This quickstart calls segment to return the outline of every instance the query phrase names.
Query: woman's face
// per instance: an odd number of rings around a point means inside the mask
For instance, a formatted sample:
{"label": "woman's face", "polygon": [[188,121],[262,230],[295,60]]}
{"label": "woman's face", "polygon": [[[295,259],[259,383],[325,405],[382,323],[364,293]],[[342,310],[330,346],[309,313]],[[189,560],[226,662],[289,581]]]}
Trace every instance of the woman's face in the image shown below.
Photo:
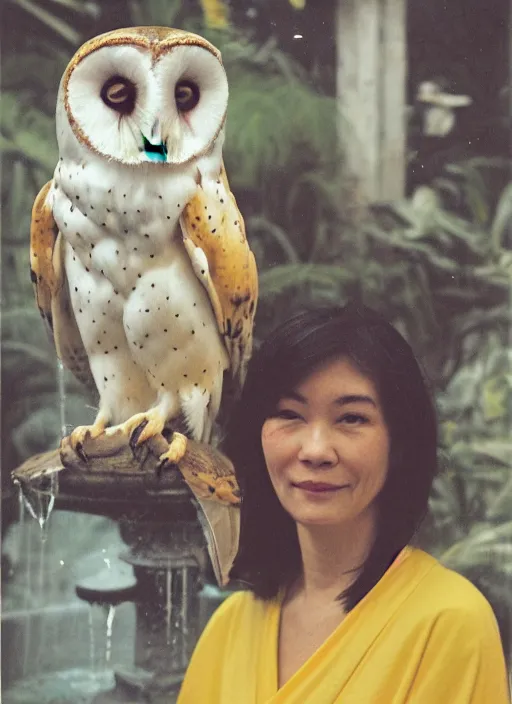
{"label": "woman's face", "polygon": [[266,420],[262,429],[262,447],[271,481],[281,504],[296,522],[307,525],[348,524],[374,512],[374,501],[383,486],[387,474],[390,439],[377,392],[371,380],[362,374],[347,359],[338,359],[322,366],[279,401],[275,415]]}

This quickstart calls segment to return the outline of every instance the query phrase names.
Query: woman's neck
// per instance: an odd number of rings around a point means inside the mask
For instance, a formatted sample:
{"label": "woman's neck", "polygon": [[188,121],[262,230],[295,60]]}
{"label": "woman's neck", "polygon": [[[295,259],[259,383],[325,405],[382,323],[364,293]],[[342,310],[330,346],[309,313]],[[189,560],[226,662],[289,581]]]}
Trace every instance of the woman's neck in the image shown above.
{"label": "woman's neck", "polygon": [[305,602],[328,601],[333,600],[355,580],[373,544],[375,532],[375,523],[373,515],[367,514],[358,520],[357,525],[339,526],[298,525],[297,529],[303,567],[302,577],[293,590],[302,597]]}

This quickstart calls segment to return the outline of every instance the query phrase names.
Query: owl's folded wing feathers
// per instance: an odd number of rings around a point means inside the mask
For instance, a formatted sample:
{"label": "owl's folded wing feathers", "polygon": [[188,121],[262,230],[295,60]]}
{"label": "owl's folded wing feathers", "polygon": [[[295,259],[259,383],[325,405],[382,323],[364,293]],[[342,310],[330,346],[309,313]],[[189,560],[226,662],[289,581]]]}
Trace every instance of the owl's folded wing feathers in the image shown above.
{"label": "owl's folded wing feathers", "polygon": [[253,327],[258,295],[258,280],[256,262],[246,237],[244,222],[228,183],[223,165],[217,180],[203,180],[198,186],[194,196],[185,207],[180,220],[185,244],[196,274],[207,290],[220,332],[223,337],[230,358],[232,375],[241,386],[245,378],[246,368],[252,352]]}
{"label": "owl's folded wing feathers", "polygon": [[69,295],[68,286],[63,260],[64,242],[54,220],[48,197],[53,181],[49,181],[41,190],[36,198],[33,206],[30,235],[30,272],[37,304],[42,317],[46,324],[56,348],[57,355],[78,380],[91,389],[95,387],[87,355],[76,322]]}
{"label": "owl's folded wing feathers", "polygon": [[53,182],[49,181],[40,191],[33,204],[30,234],[30,274],[39,311],[53,337],[52,302],[52,296],[56,287],[55,276],[52,262],[55,243],[59,232],[50,209],[47,203],[47,197]]}

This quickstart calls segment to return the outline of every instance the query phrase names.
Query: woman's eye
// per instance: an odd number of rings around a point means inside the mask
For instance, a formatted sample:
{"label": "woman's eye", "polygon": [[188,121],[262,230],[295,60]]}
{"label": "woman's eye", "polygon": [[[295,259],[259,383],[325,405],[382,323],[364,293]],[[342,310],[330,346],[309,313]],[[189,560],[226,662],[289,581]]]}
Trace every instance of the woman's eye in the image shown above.
{"label": "woman's eye", "polygon": [[368,422],[368,418],[362,415],[354,413],[347,413],[337,419],[337,423],[338,422],[344,423],[348,425],[362,425]]}
{"label": "woman's eye", "polygon": [[280,409],[282,410],[277,410],[274,417],[281,418],[281,419],[290,420],[299,419],[302,417],[297,413],[289,409]]}

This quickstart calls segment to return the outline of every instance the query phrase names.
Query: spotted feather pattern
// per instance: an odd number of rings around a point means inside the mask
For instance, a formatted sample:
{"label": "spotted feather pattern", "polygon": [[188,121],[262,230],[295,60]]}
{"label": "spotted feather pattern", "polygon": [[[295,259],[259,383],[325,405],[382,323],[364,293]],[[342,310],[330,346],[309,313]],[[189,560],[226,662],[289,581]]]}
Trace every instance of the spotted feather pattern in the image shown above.
{"label": "spotted feather pattern", "polygon": [[47,326],[59,357],[65,366],[70,369],[77,379],[91,389],[96,389],[92,376],[87,355],[76,322],[69,296],[68,284],[63,264],[63,240],[56,224],[48,201],[53,182],[49,181],[40,191],[33,205],[30,235],[30,274],[34,287],[36,302],[41,315]]}
{"label": "spotted feather pattern", "polygon": [[[252,351],[253,328],[258,296],[258,277],[255,259],[246,237],[244,221],[229,186],[223,165],[216,181],[204,180],[200,183],[194,196],[185,207],[181,220],[185,243],[191,242],[204,253],[206,267],[195,267],[196,275],[201,279],[207,291],[229,354],[233,377],[243,384],[247,365]],[[186,248],[189,254],[194,250],[190,246]]]}

